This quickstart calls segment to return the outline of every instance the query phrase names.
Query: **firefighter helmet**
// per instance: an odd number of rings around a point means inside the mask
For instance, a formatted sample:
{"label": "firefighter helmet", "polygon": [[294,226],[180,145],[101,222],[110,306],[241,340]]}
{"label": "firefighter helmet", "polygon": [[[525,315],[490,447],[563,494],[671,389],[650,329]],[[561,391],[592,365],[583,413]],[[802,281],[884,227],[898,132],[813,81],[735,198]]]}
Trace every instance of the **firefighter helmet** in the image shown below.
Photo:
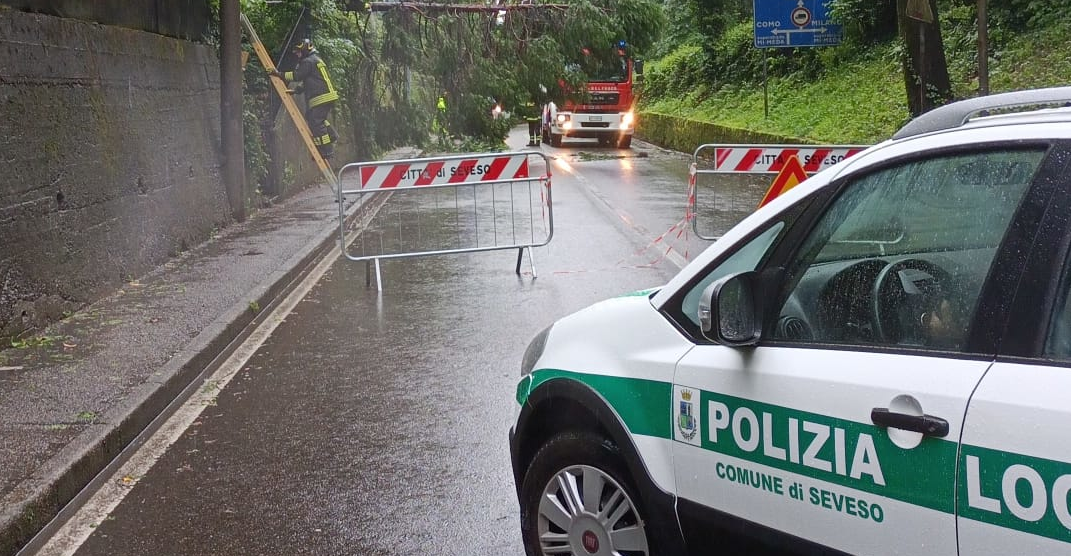
{"label": "firefighter helmet", "polygon": [[311,41],[311,40],[306,38],[300,41],[294,45],[294,52],[302,56],[306,56],[312,53],[316,52],[316,50]]}

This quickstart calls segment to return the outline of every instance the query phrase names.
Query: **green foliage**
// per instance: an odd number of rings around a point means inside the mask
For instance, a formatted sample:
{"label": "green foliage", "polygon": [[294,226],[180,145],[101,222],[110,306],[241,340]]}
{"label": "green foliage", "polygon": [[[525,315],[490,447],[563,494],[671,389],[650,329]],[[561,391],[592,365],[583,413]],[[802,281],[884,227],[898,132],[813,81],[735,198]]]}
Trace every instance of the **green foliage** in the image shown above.
{"label": "green foliage", "polygon": [[252,186],[246,190],[257,189],[258,186],[263,184],[268,173],[269,159],[265,146],[263,135],[263,127],[261,115],[263,111],[263,96],[253,96],[248,93],[249,81],[246,81],[247,90],[243,105],[243,122],[245,157],[246,183]]}
{"label": "green foliage", "polygon": [[[644,106],[644,110],[661,114],[685,116],[696,120],[715,123],[726,129],[744,130],[808,142],[869,143],[881,140],[892,134],[907,118],[899,61],[888,61],[886,56],[873,53],[867,59],[841,63],[837,72],[828,72],[820,79],[815,79],[803,72],[771,77],[765,94],[761,80],[750,84],[731,83],[712,91],[704,86],[695,89],[705,93],[659,99]],[[647,133],[643,127],[648,117],[642,115],[640,133]],[[765,114],[768,103],[769,117]]]}
{"label": "green foliage", "polygon": [[666,22],[662,37],[655,44],[650,54],[658,58],[664,58],[676,50],[683,47],[700,45],[703,41],[703,36],[695,24],[697,16],[694,2],[687,0],[664,0],[663,5],[664,18]]}
{"label": "green foliage", "polygon": [[[949,68],[950,79],[954,82],[969,83],[977,76],[977,55],[978,31],[975,4],[970,5],[953,5],[942,11],[941,16],[942,37]],[[991,39],[995,45],[1004,41],[1002,32],[997,32]],[[966,93],[960,88],[961,95]],[[954,86],[954,92],[958,89]]]}
{"label": "green foliage", "polygon": [[641,56],[652,49],[660,38],[666,23],[665,15],[659,3],[646,0],[602,0],[604,11],[610,15],[617,38],[626,40],[632,49],[634,55]]}
{"label": "green foliage", "polygon": [[704,42],[709,42],[717,39],[730,28],[742,23],[752,20],[753,0],[689,0],[690,10],[695,15],[695,25],[704,38]]}
{"label": "green foliage", "polygon": [[[576,90],[586,76],[564,72],[566,64],[577,59],[585,47],[598,56],[613,54],[613,46],[622,39],[629,44],[629,55],[638,56],[653,48],[666,21],[659,0],[572,0],[566,8],[511,10],[499,22],[496,11],[448,12],[399,9],[374,13],[344,11],[336,0],[309,0],[309,33],[343,98],[336,109],[334,119],[347,124],[359,158],[367,158],[384,149],[403,144],[424,145],[431,139],[437,115],[436,100],[445,93],[448,108],[444,117],[447,134],[465,141],[498,143],[509,130],[508,120],[491,118],[490,106],[497,101],[508,111],[516,111],[530,101],[560,100],[568,89]],[[243,0],[243,9],[269,49],[277,59],[303,8],[298,2],[271,3]],[[248,97],[271,96],[272,92],[257,83],[247,88]],[[251,103],[262,118],[272,117],[271,102]],[[257,151],[256,136],[247,137],[247,146]],[[253,164],[261,163],[255,154]]]}
{"label": "green foliage", "polygon": [[756,76],[762,76],[762,62],[763,52],[758,49],[754,48],[754,31],[753,24],[749,22],[740,22],[730,27],[713,42],[708,50],[708,76],[714,83],[735,82],[746,82],[752,80]]}
{"label": "green foliage", "polygon": [[[837,47],[802,49],[768,49],[765,53],[748,45],[750,20],[726,29],[702,51],[711,72],[707,79],[694,79],[687,74],[694,65],[695,48],[683,47],[671,50],[664,58],[649,63],[648,82],[638,131],[643,136],[676,128],[690,130],[690,139],[716,143],[720,138],[739,139],[749,134],[825,143],[873,143],[887,138],[909,119],[901,63],[906,50],[898,37],[865,45],[853,40]],[[1054,15],[1054,2],[1009,1],[1018,11],[1014,18],[1005,5],[991,9],[990,34],[990,89],[995,92],[1065,84],[1071,72],[1071,48],[1064,46],[1071,33],[1071,21]],[[976,0],[941,0],[939,14],[955,98],[976,96],[978,88]],[[875,7],[868,2],[836,1],[842,11],[850,7],[862,12],[841,12],[841,17],[858,17]],[[762,57],[767,55],[769,80],[764,92],[762,76]],[[690,119],[699,122],[696,127],[683,124]],[[680,74],[680,82],[671,81],[674,74]]]}
{"label": "green foliage", "polygon": [[846,41],[856,44],[875,44],[890,40],[897,35],[897,21],[896,2],[888,0],[883,1],[865,0],[832,0],[830,7],[830,14],[832,18],[843,26]]}
{"label": "green foliage", "polygon": [[[630,55],[639,56],[653,46],[664,23],[660,3],[650,0],[575,0],[564,10],[556,8],[508,11],[499,23],[494,11],[395,22],[390,29],[409,28],[418,30],[408,51],[417,55],[411,60],[413,70],[434,83],[433,92],[421,105],[432,107],[441,93],[447,100],[446,127],[451,135],[500,141],[509,130],[506,121],[489,117],[493,102],[500,102],[506,111],[517,112],[530,102],[561,101],[571,91],[577,91],[587,78],[582,66],[580,72],[566,72],[567,64],[584,59],[586,48],[590,57],[608,59],[617,55],[614,45],[623,39],[628,45]],[[399,10],[397,18],[411,17],[411,13]]]}
{"label": "green foliage", "polygon": [[18,338],[14,337],[10,339],[10,344],[12,348],[18,349],[22,349],[42,347],[50,347],[61,338],[54,336],[36,336],[38,337]]}
{"label": "green foliage", "polygon": [[[1003,0],[999,2],[989,1],[987,10],[991,24],[998,27],[1006,27],[1012,30],[1023,31],[1042,28],[1056,22],[1067,20],[1067,3],[1057,0]],[[976,4],[975,0],[956,0],[956,4]]]}
{"label": "green foliage", "polygon": [[1064,18],[1054,18],[1047,26],[1029,30],[1021,35],[1000,45],[998,50],[991,54],[990,69],[990,80],[991,90],[998,91],[1019,89],[1030,86],[1047,86],[1066,85],[1071,75],[1071,47],[1068,46],[1067,37],[1071,36],[1071,22]]}
{"label": "green foliage", "polygon": [[648,64],[645,73],[644,91],[645,97],[656,98],[671,97],[685,94],[698,83],[702,83],[705,79],[706,58],[702,48],[697,45],[685,45],[678,48],[661,59]]}

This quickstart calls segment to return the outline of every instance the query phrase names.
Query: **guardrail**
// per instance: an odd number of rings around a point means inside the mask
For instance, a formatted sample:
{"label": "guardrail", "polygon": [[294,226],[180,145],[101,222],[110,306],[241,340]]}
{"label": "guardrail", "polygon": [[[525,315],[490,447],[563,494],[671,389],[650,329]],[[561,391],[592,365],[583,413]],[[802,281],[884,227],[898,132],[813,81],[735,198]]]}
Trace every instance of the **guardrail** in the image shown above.
{"label": "guardrail", "polygon": [[[382,291],[380,260],[510,249],[519,249],[515,271],[519,275],[523,256],[526,250],[534,278],[536,274],[532,248],[545,245],[554,237],[550,163],[543,153],[535,151],[519,151],[356,163],[344,165],[338,172],[339,232],[343,254],[351,261],[364,261],[368,264],[366,282],[370,282],[370,267],[374,264],[377,288]],[[376,196],[361,200],[358,217],[363,227],[358,236],[347,242],[343,203],[347,196]],[[541,173],[531,177],[532,157],[542,164]]]}

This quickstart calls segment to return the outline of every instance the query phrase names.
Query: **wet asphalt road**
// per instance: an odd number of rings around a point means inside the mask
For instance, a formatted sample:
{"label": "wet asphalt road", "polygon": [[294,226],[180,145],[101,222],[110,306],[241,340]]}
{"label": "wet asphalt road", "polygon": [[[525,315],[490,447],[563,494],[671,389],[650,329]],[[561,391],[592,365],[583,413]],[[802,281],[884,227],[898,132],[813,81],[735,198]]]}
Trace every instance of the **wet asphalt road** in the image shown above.
{"label": "wet asphalt road", "polygon": [[514,274],[516,250],[383,261],[383,292],[365,285],[365,264],[339,259],[204,412],[144,477],[138,477],[121,504],[98,524],[77,555],[184,554],[523,555],[507,441],[521,356],[530,338],[557,318],[599,300],[663,283],[679,269],[665,250],[694,254],[710,243],[670,229],[684,217],[688,157],[636,143],[630,152],[596,148],[592,142],[568,143],[559,149],[543,148],[553,157],[555,238],[549,245],[535,249],[536,278],[525,260],[521,276]]}

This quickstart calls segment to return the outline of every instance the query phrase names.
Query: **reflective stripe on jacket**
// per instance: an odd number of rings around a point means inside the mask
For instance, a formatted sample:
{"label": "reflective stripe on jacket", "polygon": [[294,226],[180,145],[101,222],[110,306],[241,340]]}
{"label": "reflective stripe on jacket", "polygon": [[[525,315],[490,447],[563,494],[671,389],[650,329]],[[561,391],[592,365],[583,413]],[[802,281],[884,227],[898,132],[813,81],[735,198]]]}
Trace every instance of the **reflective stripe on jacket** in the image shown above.
{"label": "reflective stripe on jacket", "polygon": [[313,53],[298,61],[297,67],[292,71],[285,72],[283,76],[286,81],[301,81],[308,108],[339,100],[339,96],[328,74],[326,65],[317,54]]}

